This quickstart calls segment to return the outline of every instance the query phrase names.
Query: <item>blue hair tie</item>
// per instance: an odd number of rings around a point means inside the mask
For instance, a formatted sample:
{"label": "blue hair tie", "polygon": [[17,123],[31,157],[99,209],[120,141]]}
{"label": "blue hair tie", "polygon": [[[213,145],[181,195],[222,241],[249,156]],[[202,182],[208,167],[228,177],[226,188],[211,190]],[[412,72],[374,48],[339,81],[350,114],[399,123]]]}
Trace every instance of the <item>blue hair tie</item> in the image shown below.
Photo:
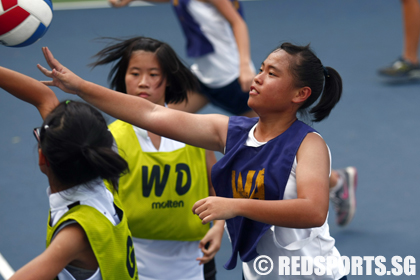
{"label": "blue hair tie", "polygon": [[325,78],[330,77],[328,70],[327,71],[326,67],[322,66],[323,68],[324,76],[327,77]]}

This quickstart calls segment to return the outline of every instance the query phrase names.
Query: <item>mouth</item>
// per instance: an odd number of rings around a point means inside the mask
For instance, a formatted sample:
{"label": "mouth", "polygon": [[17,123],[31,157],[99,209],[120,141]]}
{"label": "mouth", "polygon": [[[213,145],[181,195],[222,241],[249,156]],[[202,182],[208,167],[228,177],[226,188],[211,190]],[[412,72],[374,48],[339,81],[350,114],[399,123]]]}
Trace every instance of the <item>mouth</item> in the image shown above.
{"label": "mouth", "polygon": [[253,85],[252,87],[251,85],[249,94],[252,95],[258,95],[259,93]]}
{"label": "mouth", "polygon": [[141,92],[136,95],[139,97],[145,98],[149,97],[149,94],[145,92]]}

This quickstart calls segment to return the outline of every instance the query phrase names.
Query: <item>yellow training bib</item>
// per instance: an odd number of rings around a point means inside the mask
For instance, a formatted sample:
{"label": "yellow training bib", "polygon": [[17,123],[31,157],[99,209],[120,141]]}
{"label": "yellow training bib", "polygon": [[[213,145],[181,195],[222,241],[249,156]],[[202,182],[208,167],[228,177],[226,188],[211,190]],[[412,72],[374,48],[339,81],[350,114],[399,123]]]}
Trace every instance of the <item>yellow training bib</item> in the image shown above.
{"label": "yellow training bib", "polygon": [[187,145],[180,149],[170,152],[143,152],[133,128],[130,124],[117,120],[109,126],[117,144],[121,156],[128,162],[130,172],[119,179],[119,196],[128,219],[129,226],[133,236],[139,238],[162,240],[195,241],[201,239],[209,229],[209,225],[203,225],[197,215],[192,214],[192,207],[195,202],[209,195],[205,150]]}

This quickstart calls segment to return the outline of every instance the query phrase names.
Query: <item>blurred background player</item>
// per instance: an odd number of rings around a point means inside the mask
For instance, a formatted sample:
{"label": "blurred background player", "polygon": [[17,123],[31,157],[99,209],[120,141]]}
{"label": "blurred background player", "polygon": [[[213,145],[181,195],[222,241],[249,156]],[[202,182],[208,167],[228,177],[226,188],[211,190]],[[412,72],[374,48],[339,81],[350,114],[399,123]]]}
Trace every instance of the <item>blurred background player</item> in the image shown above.
{"label": "blurred background player", "polygon": [[401,0],[403,24],[403,44],[402,55],[390,66],[379,69],[379,75],[392,78],[411,78],[420,79],[420,68],[418,52],[420,37],[420,4],[419,0]]}

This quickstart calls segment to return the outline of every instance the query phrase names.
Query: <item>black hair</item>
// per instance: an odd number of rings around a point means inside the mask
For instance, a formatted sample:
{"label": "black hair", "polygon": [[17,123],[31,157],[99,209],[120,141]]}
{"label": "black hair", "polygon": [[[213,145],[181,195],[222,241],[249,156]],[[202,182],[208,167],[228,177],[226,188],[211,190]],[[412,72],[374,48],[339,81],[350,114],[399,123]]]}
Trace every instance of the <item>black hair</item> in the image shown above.
{"label": "black hair", "polygon": [[125,77],[129,62],[133,52],[141,50],[155,54],[163,72],[163,78],[166,78],[168,86],[165,91],[165,103],[178,103],[187,100],[187,93],[197,91],[198,87],[198,82],[195,76],[183,63],[172,48],[166,43],[151,38],[139,36],[127,39],[109,38],[101,38],[111,40],[110,44],[95,55],[97,60],[89,65],[93,67],[115,62],[108,76],[108,81],[110,81],[110,87],[115,90],[121,92],[126,93]]}
{"label": "black hair", "polygon": [[117,188],[117,183],[120,176],[128,171],[128,164],[119,154],[112,149],[113,145],[113,137],[107,126],[106,121],[99,111],[86,103],[75,101],[66,101],[60,103],[45,119],[40,131],[40,147],[45,157],[57,180],[65,186],[72,187],[76,185],[85,184],[94,179],[100,177],[111,182],[115,189]]}
{"label": "black hair", "polygon": [[311,88],[312,92],[310,96],[300,107],[298,111],[304,116],[308,109],[321,96],[320,100],[315,106],[310,109],[309,114],[313,114],[314,118],[311,121],[319,122],[328,116],[333,108],[340,100],[342,93],[342,80],[338,72],[334,69],[330,67],[324,67],[319,59],[310,48],[309,44],[305,46],[297,46],[290,43],[283,43],[274,51],[283,50],[293,57],[289,60],[290,70],[295,82],[295,86],[299,88],[307,86]]}

